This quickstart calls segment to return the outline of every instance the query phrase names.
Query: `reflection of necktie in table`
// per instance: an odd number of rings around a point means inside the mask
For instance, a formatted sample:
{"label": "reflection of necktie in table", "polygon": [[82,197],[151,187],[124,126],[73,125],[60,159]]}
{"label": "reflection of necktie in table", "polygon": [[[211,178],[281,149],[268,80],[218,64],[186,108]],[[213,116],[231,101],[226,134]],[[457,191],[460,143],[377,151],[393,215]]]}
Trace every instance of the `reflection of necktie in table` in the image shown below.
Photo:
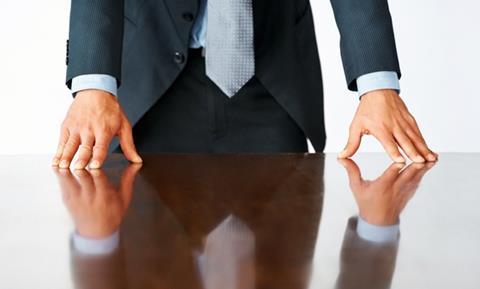
{"label": "reflection of necktie in table", "polygon": [[205,289],[253,289],[255,286],[255,270],[254,266],[255,238],[253,233],[244,222],[235,216],[230,215],[209,234],[206,239],[204,251],[198,258],[199,269]]}
{"label": "reflection of necktie in table", "polygon": [[206,75],[229,97],[235,95],[253,76],[255,72],[254,45],[253,32],[254,28],[253,23],[253,17],[252,0],[208,0],[207,5],[207,16],[206,53]]}

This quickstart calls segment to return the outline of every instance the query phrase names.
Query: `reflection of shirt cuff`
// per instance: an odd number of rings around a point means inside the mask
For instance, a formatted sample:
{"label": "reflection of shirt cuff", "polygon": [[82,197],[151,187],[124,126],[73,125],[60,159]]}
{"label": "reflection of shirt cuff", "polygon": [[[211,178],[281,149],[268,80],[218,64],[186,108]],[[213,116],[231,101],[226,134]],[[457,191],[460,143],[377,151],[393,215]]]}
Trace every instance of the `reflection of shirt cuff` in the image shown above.
{"label": "reflection of shirt cuff", "polygon": [[356,83],[357,81],[358,95],[360,99],[363,94],[376,90],[383,89],[393,89],[400,93],[400,86],[398,76],[396,72],[392,71],[379,71],[365,74],[357,78]]}
{"label": "reflection of shirt cuff", "polygon": [[119,231],[117,230],[110,236],[103,239],[92,239],[84,237],[75,232],[72,235],[73,247],[79,252],[83,254],[92,255],[105,255],[110,253],[114,251],[118,247],[119,241]]}
{"label": "reflection of shirt cuff", "polygon": [[71,90],[72,94],[82,90],[93,89],[103,90],[117,96],[117,83],[116,79],[112,76],[104,74],[85,74],[87,75],[82,75],[72,78]]}
{"label": "reflection of shirt cuff", "polygon": [[358,217],[357,226],[356,230],[358,235],[363,239],[374,242],[384,243],[393,242],[398,239],[400,229],[398,224],[393,225],[389,226],[379,226],[370,224],[364,220],[359,216]]}

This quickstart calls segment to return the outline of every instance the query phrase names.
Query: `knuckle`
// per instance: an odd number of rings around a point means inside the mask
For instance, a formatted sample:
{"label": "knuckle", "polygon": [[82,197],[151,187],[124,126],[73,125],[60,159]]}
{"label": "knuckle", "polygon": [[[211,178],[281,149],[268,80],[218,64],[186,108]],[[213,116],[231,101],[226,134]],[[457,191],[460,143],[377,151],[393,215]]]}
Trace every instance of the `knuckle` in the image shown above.
{"label": "knuckle", "polygon": [[387,135],[380,141],[384,144],[391,149],[397,151],[398,149],[397,143],[395,142],[394,138],[389,135]]}
{"label": "knuckle", "polygon": [[421,153],[421,154],[426,155],[430,153],[430,150],[425,146],[420,146],[419,149]]}
{"label": "knuckle", "polygon": [[70,127],[70,125],[64,121],[63,123],[62,123],[60,128],[62,133],[65,133],[69,131]]}
{"label": "knuckle", "polygon": [[69,129],[69,137],[78,137],[80,133],[80,130],[75,126],[70,126]]}
{"label": "knuckle", "polygon": [[96,144],[93,149],[93,152],[96,154],[101,154],[106,153],[106,152],[108,148],[106,145],[102,144]]}
{"label": "knuckle", "polygon": [[377,123],[373,123],[371,127],[372,127],[372,131],[379,131],[384,133],[389,132],[391,131],[389,126],[385,123],[384,122],[381,122]]}
{"label": "knuckle", "polygon": [[83,141],[92,141],[94,138],[94,134],[90,131],[92,130],[85,130],[81,133],[81,137]]}
{"label": "knuckle", "polygon": [[131,131],[132,127],[131,123],[127,120],[125,120],[123,124],[126,129],[130,129]]}
{"label": "knuckle", "polygon": [[130,127],[124,126],[118,133],[118,135],[124,137],[128,137],[132,135],[132,128]]}
{"label": "knuckle", "polygon": [[392,145],[392,146],[389,147],[389,152],[392,156],[397,157],[401,156],[401,155],[397,147]]}
{"label": "knuckle", "polygon": [[362,117],[360,123],[364,126],[370,127],[376,122],[370,118],[364,117]]}
{"label": "knuckle", "polygon": [[75,146],[80,144],[80,142],[79,138],[75,137],[71,137],[67,143],[66,145],[69,146]]}
{"label": "knuckle", "polygon": [[398,151],[394,150],[396,149],[390,148],[387,150],[389,155],[393,157],[398,157],[399,155]]}
{"label": "knuckle", "polygon": [[416,120],[411,114],[407,114],[406,119],[408,123],[416,125],[417,124]]}
{"label": "knuckle", "polygon": [[103,134],[110,131],[110,127],[105,123],[100,123],[95,126],[95,131],[98,133]]}
{"label": "knuckle", "polygon": [[414,117],[414,116],[409,113],[408,115],[407,113],[407,120],[412,121],[410,122],[415,122],[416,121]]}
{"label": "knuckle", "polygon": [[350,124],[349,128],[349,132],[352,133],[353,133],[359,130],[359,125],[357,123],[353,123],[351,124]]}
{"label": "knuckle", "polygon": [[102,131],[96,130],[93,134],[96,141],[96,142],[101,143],[108,143],[110,139],[114,136],[114,132],[113,134],[112,131],[108,130],[106,131]]}
{"label": "knuckle", "polygon": [[405,130],[404,128],[404,133],[412,138],[417,138],[416,134],[412,129],[408,128],[406,128]]}
{"label": "knuckle", "polygon": [[409,153],[410,154],[414,157],[416,157],[420,156],[420,155],[416,149],[412,147],[410,147],[407,149]]}

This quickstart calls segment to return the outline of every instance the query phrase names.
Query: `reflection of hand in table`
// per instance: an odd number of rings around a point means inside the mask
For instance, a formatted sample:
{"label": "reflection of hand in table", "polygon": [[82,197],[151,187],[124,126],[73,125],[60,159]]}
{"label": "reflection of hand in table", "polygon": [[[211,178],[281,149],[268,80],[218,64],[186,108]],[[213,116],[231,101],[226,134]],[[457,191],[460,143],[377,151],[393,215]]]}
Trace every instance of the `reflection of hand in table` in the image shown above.
{"label": "reflection of hand in table", "polygon": [[110,236],[117,230],[130,203],[135,177],[141,165],[133,164],[126,167],[122,174],[118,188],[112,184],[103,170],[76,170],[75,177],[69,169],[55,169],[62,192],[64,202],[70,213],[74,221],[78,233],[84,237],[94,239],[100,239]]}
{"label": "reflection of hand in table", "polygon": [[373,181],[363,179],[359,168],[353,160],[349,159],[340,159],[339,161],[346,169],[350,183],[350,187],[355,197],[359,210],[361,218],[370,224],[382,226],[391,225],[398,223],[399,216],[417,189],[424,175],[436,163],[412,163],[404,168],[403,164],[395,163],[388,167],[382,175]]}

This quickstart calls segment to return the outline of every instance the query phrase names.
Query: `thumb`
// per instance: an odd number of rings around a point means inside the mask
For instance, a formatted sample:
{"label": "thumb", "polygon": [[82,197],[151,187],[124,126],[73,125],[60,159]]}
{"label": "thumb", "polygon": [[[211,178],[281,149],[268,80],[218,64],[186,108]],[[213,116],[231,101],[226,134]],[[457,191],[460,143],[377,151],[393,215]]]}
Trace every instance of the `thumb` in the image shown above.
{"label": "thumb", "polygon": [[363,181],[362,177],[361,172],[358,166],[353,160],[349,159],[340,159],[339,161],[344,167],[346,169],[349,180],[351,186],[354,190],[361,185]]}
{"label": "thumb", "polygon": [[141,158],[137,152],[135,147],[132,134],[132,130],[131,125],[127,122],[129,121],[125,121],[122,125],[118,134],[121,148],[126,158],[130,161],[136,163],[142,163],[142,159]]}
{"label": "thumb", "polygon": [[136,164],[131,164],[128,166],[126,168],[123,172],[120,181],[119,187],[119,191],[123,201],[125,210],[127,208],[132,196],[133,187],[136,176],[138,172],[142,166],[142,164]]}
{"label": "thumb", "polygon": [[360,146],[362,134],[360,129],[355,128],[355,129],[350,130],[347,144],[343,151],[339,153],[337,157],[340,158],[348,158],[354,155]]}

